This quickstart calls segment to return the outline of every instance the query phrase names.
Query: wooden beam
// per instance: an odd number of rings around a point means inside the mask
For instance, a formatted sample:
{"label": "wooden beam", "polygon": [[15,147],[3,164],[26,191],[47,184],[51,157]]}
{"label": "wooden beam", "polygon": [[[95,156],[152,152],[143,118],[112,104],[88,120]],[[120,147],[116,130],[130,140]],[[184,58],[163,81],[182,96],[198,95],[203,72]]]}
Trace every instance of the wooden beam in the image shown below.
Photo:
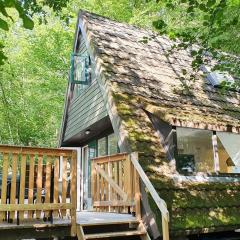
{"label": "wooden beam", "polygon": [[78,225],[77,228],[77,236],[78,240],[85,240],[84,233],[82,226]]}
{"label": "wooden beam", "polygon": [[120,153],[122,154],[109,155],[101,157],[98,157],[91,160],[92,161],[96,163],[100,163],[99,164],[103,163],[114,162],[121,161],[125,159],[126,159],[127,155],[127,153]]}
{"label": "wooden beam", "polygon": [[25,154],[35,154],[53,156],[71,156],[73,151],[73,150],[62,149],[60,148],[50,148],[32,147],[26,147],[10,145],[0,145],[0,152],[5,153]]}
{"label": "wooden beam", "polygon": [[72,203],[38,203],[34,204],[0,204],[0,211],[4,211],[2,212],[9,211],[18,211],[39,210],[39,211],[52,210],[70,209],[71,209],[74,207]]}

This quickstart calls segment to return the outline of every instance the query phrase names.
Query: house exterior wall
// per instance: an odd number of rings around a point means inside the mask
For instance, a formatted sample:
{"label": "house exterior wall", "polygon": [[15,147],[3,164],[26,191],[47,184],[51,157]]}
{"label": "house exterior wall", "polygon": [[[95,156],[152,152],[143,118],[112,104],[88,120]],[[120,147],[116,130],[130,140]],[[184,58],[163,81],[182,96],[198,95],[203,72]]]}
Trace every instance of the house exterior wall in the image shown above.
{"label": "house exterior wall", "polygon": [[69,139],[80,132],[89,127],[96,122],[100,120],[108,115],[106,108],[105,108],[103,99],[97,82],[95,81],[79,95],[79,96],[74,99],[70,106],[68,116],[66,131],[65,133],[64,140],[65,141]]}

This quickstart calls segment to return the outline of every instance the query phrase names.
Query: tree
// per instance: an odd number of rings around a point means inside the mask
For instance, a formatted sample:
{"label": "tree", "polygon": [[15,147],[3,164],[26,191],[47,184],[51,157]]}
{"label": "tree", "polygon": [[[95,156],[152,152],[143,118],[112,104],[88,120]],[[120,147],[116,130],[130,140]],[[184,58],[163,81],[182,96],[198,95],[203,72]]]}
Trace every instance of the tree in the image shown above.
{"label": "tree", "polygon": [[0,139],[2,143],[6,143],[26,145],[56,146],[58,132],[62,115],[65,89],[68,76],[68,58],[69,60],[72,45],[73,31],[63,22],[59,21],[59,17],[53,17],[50,13],[46,17],[49,23],[46,25],[36,23],[34,29],[30,31],[23,28],[19,28],[17,24],[12,26],[7,33],[4,41],[5,47],[5,51],[8,57],[7,61],[2,67],[0,78],[0,107],[1,111],[0,118]]}
{"label": "tree", "polygon": [[[9,9],[14,9],[18,12],[19,17],[22,21],[24,28],[32,30],[34,26],[34,22],[32,19],[33,16],[38,16],[39,23],[46,22],[46,16],[47,12],[44,10],[44,6],[48,6],[57,14],[61,15],[63,17],[67,17],[60,14],[62,9],[67,6],[68,0],[60,0],[56,1],[46,0],[40,2],[35,0],[0,0],[0,29],[3,31],[9,31],[9,26],[13,23],[20,20],[14,16],[17,12],[9,11]],[[7,58],[3,50],[4,46],[3,42],[0,42],[0,65],[4,65],[4,62]]]}

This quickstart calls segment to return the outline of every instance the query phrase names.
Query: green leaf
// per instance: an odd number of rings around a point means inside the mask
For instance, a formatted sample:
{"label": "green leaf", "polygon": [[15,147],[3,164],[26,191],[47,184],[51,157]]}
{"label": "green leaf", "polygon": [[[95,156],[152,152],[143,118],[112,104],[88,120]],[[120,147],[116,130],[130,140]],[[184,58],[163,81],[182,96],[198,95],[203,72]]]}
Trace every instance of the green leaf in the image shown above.
{"label": "green leaf", "polygon": [[3,52],[4,51],[0,50],[0,65],[3,65],[5,60],[7,59],[7,58]]}
{"label": "green leaf", "polygon": [[160,30],[164,29],[167,25],[162,19],[158,19],[158,20],[152,22],[154,23],[152,23],[155,28]]}
{"label": "green leaf", "polygon": [[231,25],[237,25],[239,21],[239,17],[235,17],[231,22]]}
{"label": "green leaf", "polygon": [[187,70],[185,69],[183,69],[181,70],[183,75],[186,75],[187,74]]}
{"label": "green leaf", "polygon": [[191,51],[191,56],[196,56],[198,52],[194,50]]}
{"label": "green leaf", "polygon": [[215,3],[216,5],[216,0],[208,0],[207,5],[207,7],[212,7]]}
{"label": "green leaf", "polygon": [[9,16],[5,9],[5,7],[3,3],[1,1],[0,4],[0,12],[6,17],[8,17]]}
{"label": "green leaf", "polygon": [[206,5],[204,4],[200,4],[199,7],[200,10],[205,11],[207,10]]}
{"label": "green leaf", "polygon": [[8,23],[2,19],[0,17],[0,28],[6,31],[8,31],[9,30]]}
{"label": "green leaf", "polygon": [[34,26],[34,22],[32,20],[27,14],[24,10],[22,6],[21,6],[19,2],[16,2],[15,6],[17,11],[18,11],[20,18],[22,18],[23,22],[23,26],[24,28],[32,30]]}
{"label": "green leaf", "polygon": [[203,26],[209,26],[209,22],[208,21],[204,21],[203,24]]}
{"label": "green leaf", "polygon": [[32,19],[28,16],[27,15],[23,15],[22,18],[23,22],[23,26],[24,28],[32,30],[34,27],[34,23]]}

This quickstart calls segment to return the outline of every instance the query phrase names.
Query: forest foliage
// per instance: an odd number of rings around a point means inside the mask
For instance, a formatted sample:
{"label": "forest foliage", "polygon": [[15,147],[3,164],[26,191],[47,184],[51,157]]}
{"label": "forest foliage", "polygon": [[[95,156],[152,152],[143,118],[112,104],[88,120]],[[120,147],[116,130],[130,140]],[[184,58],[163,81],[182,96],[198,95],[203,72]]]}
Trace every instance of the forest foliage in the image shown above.
{"label": "forest foliage", "polygon": [[[233,64],[224,66],[239,77],[239,61],[240,47],[240,0],[118,0],[75,0],[41,1],[41,4],[35,1],[0,0],[0,65],[0,101],[0,143],[28,145],[56,146],[64,107],[64,98],[67,82],[76,20],[79,9],[84,9],[120,21],[151,29],[155,29],[161,34],[165,34],[174,39],[178,38],[182,40],[182,45],[176,47],[187,47],[196,43],[203,47],[192,53],[197,64],[201,64],[203,51],[208,51],[214,56],[222,58],[219,54],[222,50],[235,58],[226,60]],[[227,59],[219,59],[223,62]]]}

